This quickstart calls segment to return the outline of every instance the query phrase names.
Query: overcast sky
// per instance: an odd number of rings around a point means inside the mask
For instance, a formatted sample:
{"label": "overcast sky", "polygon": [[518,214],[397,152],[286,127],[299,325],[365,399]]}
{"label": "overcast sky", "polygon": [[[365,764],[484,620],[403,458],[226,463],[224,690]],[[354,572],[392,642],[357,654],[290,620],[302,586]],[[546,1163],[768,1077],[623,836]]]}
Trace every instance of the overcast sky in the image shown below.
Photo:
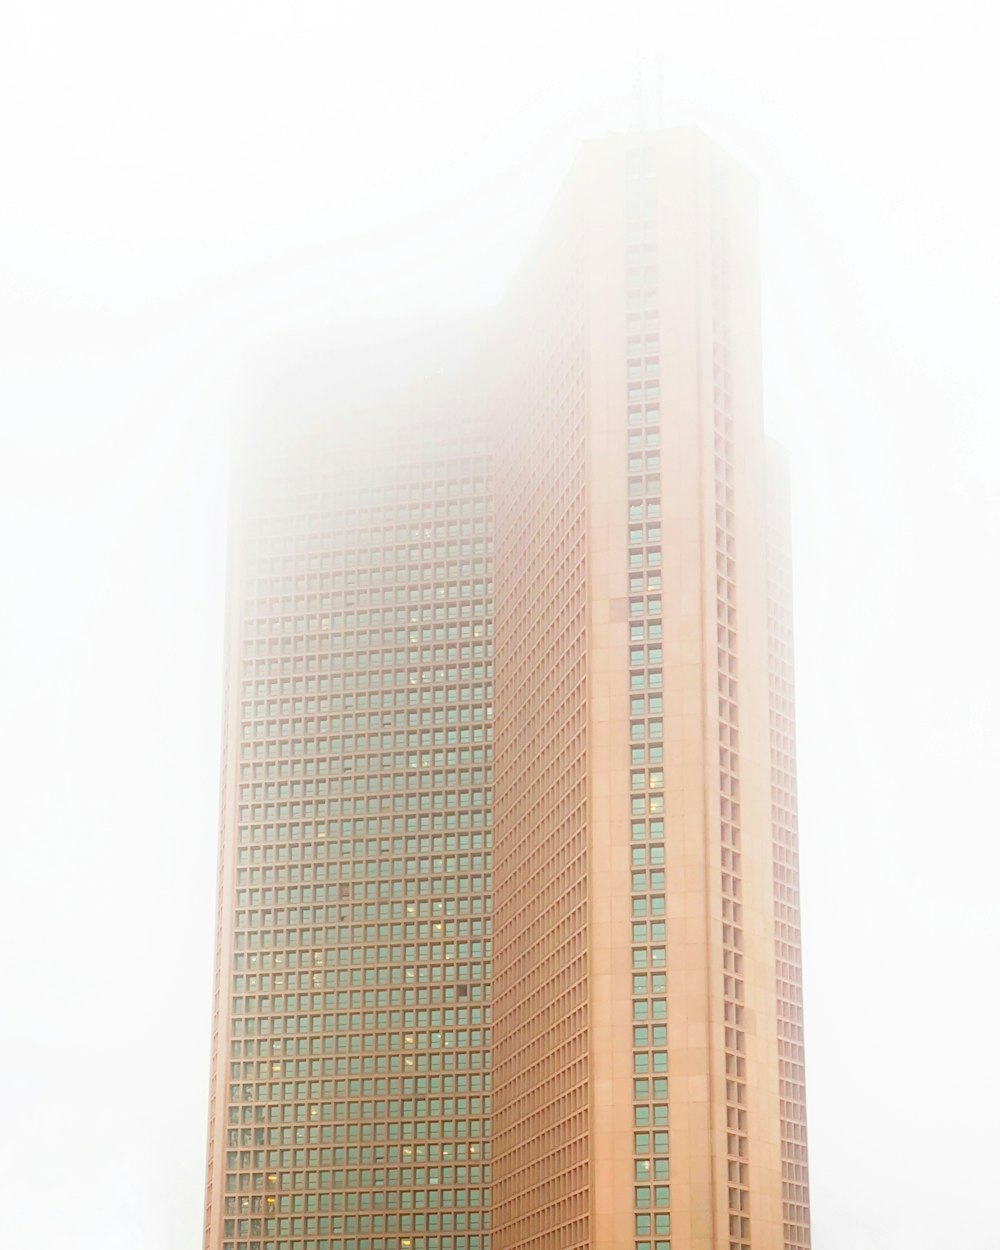
{"label": "overcast sky", "polygon": [[464,4],[290,0],[6,0],[0,22],[0,515],[3,537],[3,988],[0,1072],[2,1242],[16,1250],[189,1250],[201,1241],[216,855],[227,432],[247,347],[287,327],[316,327],[364,315],[487,306],[501,294],[582,138],[635,125],[698,123],[755,173],[761,189],[766,421],[789,448],[793,470],[807,1046],[815,1250],[996,1250],[997,1139],[998,772],[997,589],[1000,452],[997,18],[993,5],[784,0]]}

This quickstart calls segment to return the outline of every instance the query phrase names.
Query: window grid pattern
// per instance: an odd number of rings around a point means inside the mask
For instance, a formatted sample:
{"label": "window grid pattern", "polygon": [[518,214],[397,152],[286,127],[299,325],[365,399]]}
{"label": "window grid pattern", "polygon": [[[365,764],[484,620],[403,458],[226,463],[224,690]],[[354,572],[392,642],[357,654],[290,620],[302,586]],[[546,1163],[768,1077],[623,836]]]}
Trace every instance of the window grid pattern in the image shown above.
{"label": "window grid pattern", "polygon": [[[711,942],[712,1024],[722,1002],[728,1193],[719,1195],[714,1141],[692,1205],[677,1203],[673,1223],[725,1200],[728,1225],[712,1239],[726,1250],[751,1250],[747,1105],[731,308],[743,294],[742,208],[728,221],[720,188],[701,181],[717,159],[699,140],[644,135],[600,141],[572,177],[493,327],[475,385],[494,426],[483,439],[457,394],[434,395],[432,418],[413,421],[409,392],[437,382],[407,380],[407,413],[391,433],[366,389],[372,425],[345,447],[340,429],[286,422],[248,496],[242,546],[232,567],[239,642],[227,655],[226,764],[214,1014],[207,1250],[579,1250],[592,1244],[593,1173],[607,1164],[592,1137],[590,1072],[598,1039],[588,1027],[594,936],[588,932],[588,725],[604,704],[588,707],[588,533],[603,520],[588,513],[588,412],[589,363],[598,352],[597,386],[622,368],[590,301],[618,291],[624,253],[627,534],[627,617],[628,681],[629,796],[615,771],[613,803],[629,807],[629,890],[631,1020],[615,1010],[626,1055],[614,1051],[615,1126],[632,1136],[614,1160],[614,1234],[637,1250],[671,1250],[671,1163],[678,1188],[691,1144],[676,1103],[671,1141],[667,971],[663,607],[663,516],[660,312],[672,323],[691,311],[692,369],[703,366],[702,310],[671,307],[674,215],[686,248],[688,190],[711,276],[713,402],[698,469],[716,574],[705,588],[708,742],[709,800],[718,766],[721,951]],[[773,853],[785,1250],[809,1248],[787,536],[783,513],[768,529]],[[622,156],[625,163],[624,239],[600,233],[618,221]],[[607,484],[618,508],[623,456],[617,451]],[[711,1035],[712,1125],[719,1055]]]}
{"label": "window grid pattern", "polygon": [[790,550],[786,484],[771,453],[769,458],[767,540],[769,674],[775,945],[778,1029],[778,1064],[781,1122],[783,1213],[785,1250],[810,1250],[810,1231],[802,992],[795,737],[794,670]]}
{"label": "window grid pattern", "polygon": [[633,1213],[635,1250],[670,1250],[668,1047],[666,967],[666,900],[663,798],[663,703],[660,371],[656,148],[627,149],[625,199],[627,448],[629,624],[630,774],[633,1097]]}
{"label": "window grid pattern", "polygon": [[494,1070],[498,1098],[494,1119],[493,1243],[496,1250],[552,1250],[589,1245],[589,1062],[587,981],[587,902],[586,505],[585,368],[580,261],[574,224],[567,223],[568,246],[551,255],[551,265],[525,299],[517,355],[523,363],[521,388],[511,394],[497,461],[496,570],[496,687],[500,718],[496,724]]}
{"label": "window grid pattern", "polygon": [[744,951],[742,900],[738,669],[737,634],[734,425],[732,383],[730,238],[723,208],[724,190],[716,185],[711,201],[711,270],[713,322],[713,440],[716,580],[715,586],[718,723],[724,1038],[725,1063],[729,1250],[750,1250],[750,1210],[743,963]]}
{"label": "window grid pattern", "polygon": [[388,441],[362,463],[311,429],[308,460],[277,449],[246,507],[239,660],[240,705],[230,711],[240,731],[232,967],[229,971],[230,1046],[224,1087],[225,1179],[221,1250],[488,1250],[490,1098],[492,663],[491,466],[482,441],[439,431],[403,447]]}

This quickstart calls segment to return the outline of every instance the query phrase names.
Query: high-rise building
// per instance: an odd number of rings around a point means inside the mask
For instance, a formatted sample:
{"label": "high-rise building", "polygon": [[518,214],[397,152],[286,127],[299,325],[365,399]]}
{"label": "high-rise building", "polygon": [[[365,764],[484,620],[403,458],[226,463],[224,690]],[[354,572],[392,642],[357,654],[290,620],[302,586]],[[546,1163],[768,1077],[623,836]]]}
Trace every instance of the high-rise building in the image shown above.
{"label": "high-rise building", "polygon": [[244,443],[235,478],[206,1250],[804,1250],[809,1244],[803,1069],[787,491],[782,460],[762,431],[756,225],[753,188],[740,168],[695,130],[608,137],[585,145],[529,257],[494,318],[427,337],[384,333],[319,364],[297,358]]}

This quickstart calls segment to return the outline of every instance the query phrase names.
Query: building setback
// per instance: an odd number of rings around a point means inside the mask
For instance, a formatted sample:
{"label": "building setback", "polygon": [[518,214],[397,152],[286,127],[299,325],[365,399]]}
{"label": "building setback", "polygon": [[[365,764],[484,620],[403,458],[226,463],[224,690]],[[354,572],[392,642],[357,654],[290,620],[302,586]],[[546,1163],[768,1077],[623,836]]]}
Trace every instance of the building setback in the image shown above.
{"label": "building setback", "polygon": [[782,458],[762,432],[756,213],[748,176],[696,130],[609,137],[586,144],[503,305],[483,324],[429,336],[404,335],[295,364],[240,443],[233,516],[206,1250],[801,1250],[809,1246],[802,1036],[787,486]]}

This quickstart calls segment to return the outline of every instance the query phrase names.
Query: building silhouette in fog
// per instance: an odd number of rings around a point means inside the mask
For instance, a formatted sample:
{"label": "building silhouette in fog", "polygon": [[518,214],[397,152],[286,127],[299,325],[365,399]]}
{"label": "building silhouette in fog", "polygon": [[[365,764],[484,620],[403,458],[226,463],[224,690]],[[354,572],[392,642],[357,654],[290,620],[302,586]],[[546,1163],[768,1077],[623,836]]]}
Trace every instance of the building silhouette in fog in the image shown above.
{"label": "building silhouette in fog", "polygon": [[461,326],[377,331],[296,351],[260,391],[237,448],[231,544],[222,813],[205,1247],[213,1250],[795,1250],[809,1246],[800,961],[788,504],[784,460],[762,431],[756,222],[753,187],[744,172],[696,130],[605,137],[584,146],[528,258],[497,312]]}

